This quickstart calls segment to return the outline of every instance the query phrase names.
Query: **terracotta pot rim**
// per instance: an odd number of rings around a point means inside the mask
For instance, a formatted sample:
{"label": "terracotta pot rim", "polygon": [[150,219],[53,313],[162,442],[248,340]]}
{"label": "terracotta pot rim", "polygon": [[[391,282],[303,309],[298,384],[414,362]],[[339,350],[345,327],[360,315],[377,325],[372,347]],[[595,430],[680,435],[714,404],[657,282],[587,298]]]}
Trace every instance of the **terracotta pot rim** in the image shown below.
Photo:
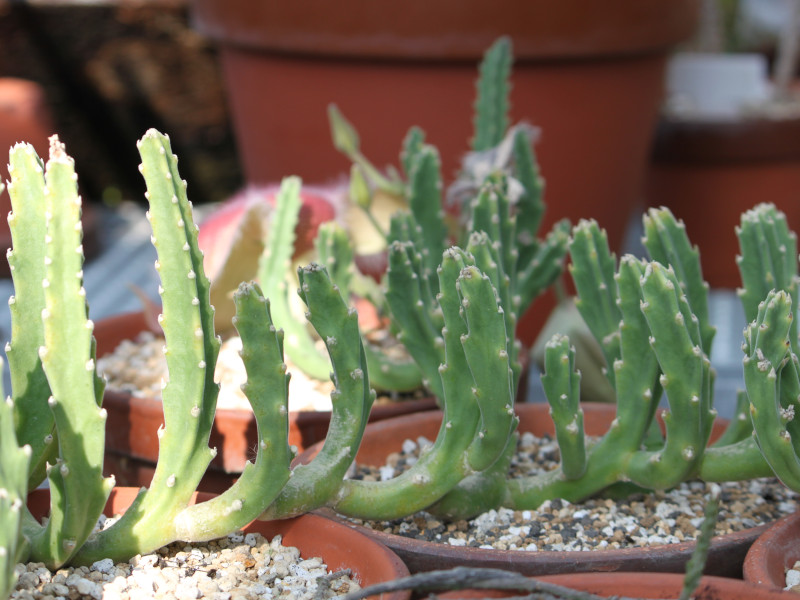
{"label": "terracotta pot rim", "polygon": [[719,164],[773,162],[786,162],[800,160],[800,114],[777,118],[753,117],[736,120],[681,120],[662,117],[657,129],[652,156],[657,163],[694,164]]}
{"label": "terracotta pot rim", "polygon": [[[680,573],[644,572],[623,572],[609,573],[588,572],[537,576],[539,580],[603,596],[614,595],[635,596],[645,598],[677,598],[682,591],[684,575]],[[785,594],[763,588],[743,580],[704,574],[694,596],[704,600],[727,598],[753,600],[768,600],[786,598]],[[461,594],[457,592],[449,592],[439,595],[444,598],[485,597],[479,590],[477,594]],[[510,593],[499,593],[493,597],[502,597],[513,595]]]}
{"label": "terracotta pot rim", "polygon": [[[130,407],[137,412],[147,415],[159,416],[163,415],[161,398],[157,398],[137,396],[123,391],[106,389],[104,393],[103,405],[107,408],[112,407]],[[216,411],[217,415],[227,420],[248,423],[256,423],[251,409],[239,408],[218,408]],[[396,404],[414,408],[419,410],[430,411],[436,400],[432,397],[421,397],[423,398],[398,401]],[[332,411],[326,410],[294,410],[289,412],[302,420],[304,416],[308,419],[330,417]],[[373,410],[385,408],[391,409],[394,405],[373,405]]]}
{"label": "terracotta pot rim", "polygon": [[515,54],[520,61],[543,58],[573,58],[591,55],[619,55],[664,51],[692,34],[698,18],[697,4],[691,0],[615,0],[613,10],[604,3],[585,3],[580,0],[568,0],[560,3],[501,0],[501,7],[478,1],[439,2],[383,3],[379,6],[366,0],[352,0],[345,11],[339,5],[337,13],[331,14],[324,0],[299,5],[291,3],[262,3],[257,10],[249,0],[194,0],[192,7],[192,23],[197,30],[221,44],[262,49],[278,53],[322,55],[343,57],[364,56],[381,59],[424,60],[432,58],[474,62],[499,35],[507,34],[514,38]]}
{"label": "terracotta pot rim", "polygon": [[[778,520],[759,536],[747,553],[743,567],[743,577],[747,581],[774,589],[783,589],[785,584],[784,569],[800,558],[800,514],[800,510]],[[776,580],[775,571],[780,571],[780,578]]]}

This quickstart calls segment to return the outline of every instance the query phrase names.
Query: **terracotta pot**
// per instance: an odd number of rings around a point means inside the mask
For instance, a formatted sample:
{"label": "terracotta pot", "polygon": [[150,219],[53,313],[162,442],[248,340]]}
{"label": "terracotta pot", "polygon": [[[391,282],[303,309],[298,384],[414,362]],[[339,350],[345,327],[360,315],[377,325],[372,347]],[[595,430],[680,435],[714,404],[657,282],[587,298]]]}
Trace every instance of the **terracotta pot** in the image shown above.
{"label": "terracotta pot", "polygon": [[[0,151],[4,157],[0,171],[0,176],[4,183],[9,178],[7,162],[9,148],[19,142],[27,142],[34,146],[37,154],[42,158],[47,159],[49,145],[48,138],[55,133],[51,111],[45,97],[45,92],[41,85],[33,81],[2,76],[0,80]],[[6,192],[0,196],[0,214],[3,218],[0,222],[0,242],[5,249],[10,246],[10,234],[5,217],[11,209],[10,200]],[[8,275],[8,266],[3,262],[3,267]]]}
{"label": "terracotta pot", "polygon": [[[674,599],[680,596],[683,585],[683,575],[676,573],[585,573],[554,575],[537,577],[543,581],[602,596],[620,596],[645,599]],[[786,600],[786,594],[773,591],[735,579],[712,576],[704,576],[691,598],[698,600]],[[461,592],[448,592],[439,595],[443,598],[459,598],[510,597],[515,593],[489,590],[466,590]]]}
{"label": "terracotta pot", "polygon": [[800,513],[796,512],[777,521],[763,533],[752,545],[746,556],[743,568],[744,580],[771,588],[782,590],[785,586],[785,578],[786,570],[792,567],[800,558]]}
{"label": "terracotta pot", "polygon": [[[42,86],[33,81],[3,76],[0,80],[0,153],[6,158],[0,162],[0,181],[8,181],[7,162],[9,148],[20,141],[32,144],[40,158],[46,160],[49,153],[49,137],[55,133],[53,118]],[[90,204],[85,202],[83,208],[84,248],[85,257],[93,257],[98,249],[98,241],[96,233],[96,217]],[[11,246],[11,236],[6,217],[11,210],[11,203],[7,191],[0,195],[0,250],[4,254]],[[0,259],[0,277],[10,277],[9,262]]]}
{"label": "terracotta pot", "polygon": [[800,232],[800,204],[796,200],[796,193],[800,186],[800,116],[779,119],[751,118],[742,121],[694,122],[663,119],[659,127],[647,183],[646,200],[652,206],[667,206],[679,218],[684,220],[689,238],[699,249],[704,278],[715,288],[735,288],[741,285],[740,275],[735,259],[740,249],[734,228],[739,225],[741,213],[761,202],[772,202],[786,214],[790,229]]}
{"label": "terracotta pot", "polygon": [[[281,534],[284,545],[298,547],[304,557],[321,557],[330,570],[351,569],[354,578],[363,586],[392,580],[407,575],[408,571],[400,559],[385,547],[351,529],[310,514],[290,519],[277,521],[254,521],[243,529],[247,532],[259,533],[269,539]],[[124,513],[138,494],[139,489],[134,487],[117,487],[112,492],[104,512],[108,516]],[[39,520],[49,513],[49,490],[39,489],[28,495],[28,506],[35,517]],[[384,600],[408,600],[410,593],[401,592],[383,595]],[[214,495],[200,492],[195,494],[192,502],[209,500]]]}
{"label": "terracotta pot", "polygon": [[[634,571],[675,572],[682,571],[695,546],[694,541],[643,548],[596,550],[589,552],[491,550],[467,547],[459,547],[413,539],[353,525],[357,529],[387,545],[404,560],[412,572],[451,568],[460,565],[510,569],[528,575],[535,575],[595,571]],[[367,426],[356,461],[363,464],[383,465],[388,454],[400,448],[404,440],[423,436],[435,440],[441,421],[441,411],[432,411],[401,417]],[[764,525],[739,532],[716,537],[712,541],[706,574],[739,577],[743,560],[749,546],[769,525]],[[520,418],[519,430],[541,435],[554,433],[547,403],[518,404],[515,408]],[[598,436],[606,432],[615,416],[615,405],[587,403],[583,405],[586,434]],[[728,421],[718,418],[712,433],[712,442],[721,435]],[[321,445],[315,445],[298,457],[298,461],[307,462],[319,451]],[[325,510],[320,513],[338,519],[333,511]]]}
{"label": "terracotta pot", "polygon": [[[102,406],[108,411],[105,467],[108,474],[113,472],[119,485],[146,486],[151,481],[158,455],[157,430],[163,423],[163,413],[160,400],[135,397],[127,393],[106,389]],[[258,442],[256,423],[251,411],[218,408],[209,443],[218,450],[201,484],[202,491],[220,492],[227,489],[242,470],[247,461],[255,457],[254,449]],[[133,312],[98,321],[95,328],[98,358],[111,352],[124,340],[135,339],[139,333],[149,328],[143,312]],[[289,417],[289,443],[298,447],[300,451],[325,437],[330,419],[330,411],[291,411]],[[411,412],[430,410],[436,406],[433,397],[388,404],[375,404],[370,414],[370,421],[377,421]]]}
{"label": "terracotta pot", "polygon": [[[248,183],[265,183],[293,173],[310,182],[323,182],[350,171],[348,161],[332,148],[326,106],[334,102],[359,129],[364,153],[377,165],[398,164],[401,141],[409,128],[416,124],[426,130],[428,141],[440,149],[446,178],[458,168],[472,132],[472,115],[477,64],[494,39],[505,34],[512,38],[515,57],[511,106],[513,121],[528,120],[544,130],[536,150],[547,184],[546,229],[559,218],[595,217],[608,231],[612,247],[618,250],[631,210],[640,201],[648,151],[662,98],[665,61],[672,46],[693,34],[699,6],[695,0],[620,0],[598,4],[572,0],[555,3],[542,0],[506,0],[490,4],[477,0],[415,1],[389,5],[360,0],[333,4],[320,0],[301,3],[253,3],[248,0],[192,0],[193,25],[218,44],[239,151]],[[531,336],[522,341],[531,346]]]}

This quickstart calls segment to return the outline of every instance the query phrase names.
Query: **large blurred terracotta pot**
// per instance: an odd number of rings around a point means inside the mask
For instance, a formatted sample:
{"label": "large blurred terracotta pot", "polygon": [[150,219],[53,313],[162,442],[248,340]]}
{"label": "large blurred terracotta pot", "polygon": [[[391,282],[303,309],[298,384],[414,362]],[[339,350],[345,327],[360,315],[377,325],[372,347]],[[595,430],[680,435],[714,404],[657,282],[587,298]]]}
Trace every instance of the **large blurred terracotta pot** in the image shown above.
{"label": "large blurred terracotta pot", "polygon": [[547,182],[547,227],[560,218],[594,217],[607,229],[612,247],[618,249],[632,208],[640,200],[647,155],[662,98],[665,59],[672,46],[691,35],[697,19],[697,0],[614,0],[610,2],[507,0],[489,3],[478,0],[413,0],[401,3],[377,3],[366,0],[290,2],[253,2],[249,0],[192,0],[195,28],[218,42],[234,124],[246,176],[250,183],[266,183],[294,173],[311,182],[321,182],[350,170],[346,159],[333,150],[325,106],[334,101],[360,131],[363,151],[378,165],[397,164],[401,140],[410,126],[419,124],[442,153],[444,174],[449,178],[457,167],[472,134],[472,112],[478,63],[485,49],[501,34],[512,37],[515,58],[512,95],[512,120],[526,119],[544,131],[536,150]]}
{"label": "large blurred terracotta pot", "polygon": [[733,289],[741,285],[740,273],[736,262],[739,246],[735,228],[739,226],[741,214],[762,202],[773,202],[786,216],[790,229],[800,232],[800,203],[797,198],[800,187],[800,116],[793,114],[779,118],[753,117],[724,121],[663,119],[658,129],[651,166],[647,180],[647,201],[654,206],[666,206],[685,223],[688,236],[700,249],[700,258],[704,277],[713,288]]}

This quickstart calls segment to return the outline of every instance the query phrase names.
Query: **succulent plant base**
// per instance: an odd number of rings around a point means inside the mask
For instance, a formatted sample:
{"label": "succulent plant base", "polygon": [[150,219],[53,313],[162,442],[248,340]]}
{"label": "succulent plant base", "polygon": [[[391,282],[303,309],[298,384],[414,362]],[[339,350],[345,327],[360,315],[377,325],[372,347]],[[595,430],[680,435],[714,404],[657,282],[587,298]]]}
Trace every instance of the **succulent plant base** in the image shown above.
{"label": "succulent plant base", "polygon": [[[512,511],[505,509],[484,513],[474,520],[445,523],[426,513],[386,522],[352,520],[360,531],[373,536],[399,554],[413,572],[452,567],[462,564],[510,569],[529,575],[608,570],[676,572],[682,570],[694,546],[694,537],[702,517],[706,484],[689,482],[669,492],[649,491],[617,499],[593,499],[574,504],[558,499],[544,503],[538,510]],[[774,478],[724,483],[720,515],[706,574],[740,577],[745,553],[754,540],[775,520],[796,510],[796,495]],[[403,417],[368,427],[357,460],[365,464],[384,465],[383,474],[391,477],[414,461],[416,438],[434,433],[441,414],[432,412]],[[511,478],[539,469],[552,469],[558,464],[558,445],[553,441],[532,448],[512,459]],[[535,403],[515,406],[521,419],[520,430],[545,437],[550,426],[547,405]],[[587,434],[593,436],[605,430],[615,415],[613,404],[583,404]],[[381,478],[381,467],[362,467],[360,473]],[[712,440],[723,430],[724,422],[719,419]],[[310,448],[299,460],[309,460],[316,448]],[[346,520],[329,510],[324,515],[339,520]],[[402,446],[409,454],[391,453]],[[521,440],[539,439],[526,433]]]}

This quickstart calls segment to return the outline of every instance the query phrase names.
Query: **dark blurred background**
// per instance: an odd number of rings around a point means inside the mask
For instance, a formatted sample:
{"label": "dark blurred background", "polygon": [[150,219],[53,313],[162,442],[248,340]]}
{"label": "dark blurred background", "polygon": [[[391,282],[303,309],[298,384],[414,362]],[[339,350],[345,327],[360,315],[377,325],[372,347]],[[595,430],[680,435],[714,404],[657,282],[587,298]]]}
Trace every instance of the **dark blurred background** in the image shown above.
{"label": "dark blurred background", "polygon": [[136,168],[139,162],[135,143],[150,126],[170,134],[174,150],[181,158],[181,172],[189,184],[190,197],[196,204],[222,200],[241,186],[242,177],[231,131],[219,69],[213,46],[189,27],[187,0],[121,0],[114,2],[92,2],[73,0],[0,2],[0,76],[25,78],[41,85],[54,127],[75,159],[84,196],[91,201],[113,205],[124,199],[143,202],[144,186]]}

